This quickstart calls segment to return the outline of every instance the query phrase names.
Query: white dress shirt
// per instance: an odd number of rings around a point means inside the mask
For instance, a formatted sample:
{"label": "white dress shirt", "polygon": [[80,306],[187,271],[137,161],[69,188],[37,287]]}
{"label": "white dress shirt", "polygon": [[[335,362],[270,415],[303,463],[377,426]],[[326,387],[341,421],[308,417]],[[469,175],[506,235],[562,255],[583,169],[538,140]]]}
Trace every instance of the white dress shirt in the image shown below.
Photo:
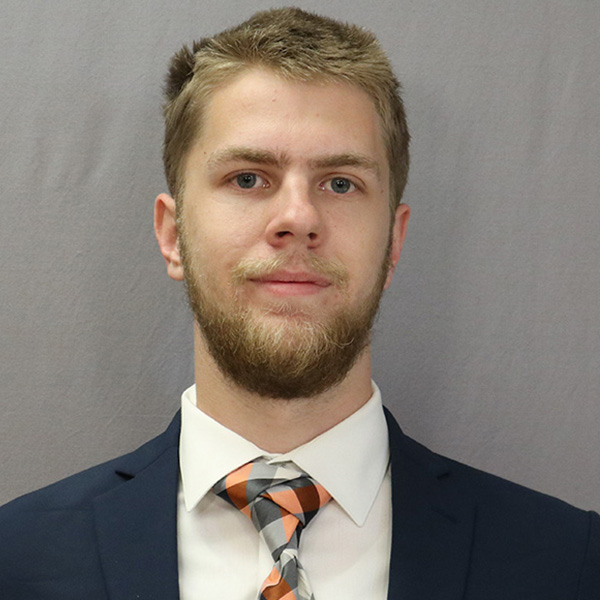
{"label": "white dress shirt", "polygon": [[385,600],[387,593],[391,544],[391,483],[387,429],[379,390],[373,382],[373,396],[364,406],[340,423],[311,441],[284,454],[269,454],[211,418],[196,407],[196,388],[192,386],[182,394],[182,424],[180,442],[180,482],[177,523],[180,596],[181,600],[205,600],[211,598],[230,600],[256,600],[261,585],[272,569],[273,561],[268,549],[249,519],[211,491],[212,486],[229,472],[258,457],[264,456],[272,463],[292,461],[327,489],[332,498],[301,534],[299,558],[306,571],[316,600]]}

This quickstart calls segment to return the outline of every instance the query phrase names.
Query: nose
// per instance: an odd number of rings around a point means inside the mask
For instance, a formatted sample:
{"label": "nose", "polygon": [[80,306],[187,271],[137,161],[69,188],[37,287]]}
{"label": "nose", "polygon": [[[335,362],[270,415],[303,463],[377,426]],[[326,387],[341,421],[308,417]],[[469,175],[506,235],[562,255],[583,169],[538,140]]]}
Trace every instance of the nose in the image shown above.
{"label": "nose", "polygon": [[323,233],[323,227],[321,215],[318,207],[315,203],[315,191],[311,190],[309,184],[296,180],[285,183],[274,196],[266,232],[268,243],[277,248],[285,248],[291,245],[308,248],[314,248],[320,244]]}

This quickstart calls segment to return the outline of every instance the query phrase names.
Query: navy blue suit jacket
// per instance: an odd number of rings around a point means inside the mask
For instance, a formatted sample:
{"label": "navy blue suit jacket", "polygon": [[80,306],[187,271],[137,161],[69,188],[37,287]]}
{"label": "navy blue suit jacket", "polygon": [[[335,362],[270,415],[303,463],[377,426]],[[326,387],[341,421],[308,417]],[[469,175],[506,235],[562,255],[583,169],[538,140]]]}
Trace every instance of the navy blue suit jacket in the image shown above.
{"label": "navy blue suit jacket", "polygon": [[[600,600],[600,516],[576,509],[562,502],[436,455],[404,435],[388,412],[392,466],[393,532],[388,600]],[[16,500],[0,509],[0,599],[5,600],[178,600],[178,581],[176,528],[179,420],[177,416],[166,432],[130,454],[98,466]],[[340,551],[332,539],[332,552]]]}

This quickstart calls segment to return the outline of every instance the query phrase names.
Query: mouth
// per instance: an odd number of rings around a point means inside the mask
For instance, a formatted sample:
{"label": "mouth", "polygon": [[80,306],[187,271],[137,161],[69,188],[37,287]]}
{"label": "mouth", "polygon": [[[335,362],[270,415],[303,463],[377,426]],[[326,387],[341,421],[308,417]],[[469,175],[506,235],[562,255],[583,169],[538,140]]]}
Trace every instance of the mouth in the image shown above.
{"label": "mouth", "polygon": [[284,270],[280,270],[273,273],[255,278],[249,280],[266,291],[278,296],[303,296],[316,294],[331,286],[331,281],[324,276],[308,272],[296,272]]}

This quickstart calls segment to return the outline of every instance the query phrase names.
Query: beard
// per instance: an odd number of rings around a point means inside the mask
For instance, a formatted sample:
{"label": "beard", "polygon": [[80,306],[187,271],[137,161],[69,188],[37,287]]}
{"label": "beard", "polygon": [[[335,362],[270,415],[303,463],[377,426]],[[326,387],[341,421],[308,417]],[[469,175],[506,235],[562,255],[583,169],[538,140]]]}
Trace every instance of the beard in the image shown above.
{"label": "beard", "polygon": [[[290,303],[274,301],[264,307],[259,315],[241,302],[239,291],[241,285],[251,279],[270,274],[285,266],[299,261],[289,256],[279,256],[273,259],[242,261],[231,271],[231,284],[234,290],[233,301],[227,305],[223,295],[211,288],[209,276],[204,277],[187,248],[185,236],[180,237],[180,247],[189,302],[209,352],[225,378],[250,392],[266,398],[288,399],[313,397],[333,387],[342,381],[370,342],[371,331],[379,306],[389,268],[389,249],[381,266],[377,281],[369,295],[354,305],[345,305],[328,315],[307,314]],[[308,255],[301,264],[314,273],[325,276],[346,296],[348,277],[346,269],[337,262]]]}

